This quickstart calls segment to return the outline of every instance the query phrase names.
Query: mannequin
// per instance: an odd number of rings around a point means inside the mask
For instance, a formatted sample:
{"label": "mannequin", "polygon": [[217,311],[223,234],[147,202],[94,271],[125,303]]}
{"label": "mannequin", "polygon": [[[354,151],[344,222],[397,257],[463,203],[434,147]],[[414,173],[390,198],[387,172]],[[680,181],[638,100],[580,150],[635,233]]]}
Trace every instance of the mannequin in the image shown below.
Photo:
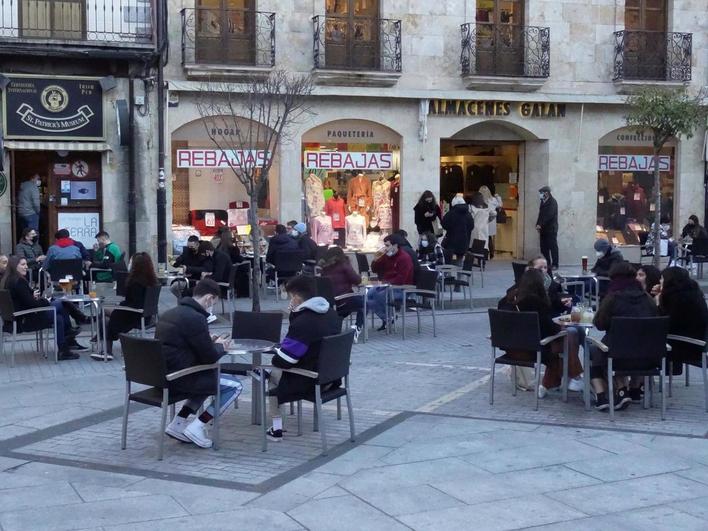
{"label": "mannequin", "polygon": [[336,243],[341,246],[345,246],[345,219],[346,215],[345,202],[339,195],[339,193],[335,191],[332,198],[325,202],[325,212],[331,219],[333,228],[337,234],[337,239]]}
{"label": "mannequin", "polygon": [[314,172],[310,172],[308,176],[305,180],[305,196],[308,209],[308,214],[311,216],[315,215],[323,210],[325,201],[324,198],[322,181]]}
{"label": "mannequin", "polygon": [[350,180],[348,184],[348,207],[350,212],[358,211],[361,214],[368,217],[372,205],[371,188],[371,184],[368,178],[363,173],[359,173],[358,175]]}
{"label": "mannequin", "polygon": [[323,211],[316,217],[311,220],[311,231],[314,241],[319,245],[329,245],[333,243],[333,238],[334,232],[332,224],[332,219]]}
{"label": "mannequin", "polygon": [[400,181],[401,177],[400,173],[396,173],[390,188],[390,199],[392,223],[393,232],[399,229],[400,211]]}
{"label": "mannequin", "polygon": [[366,220],[365,216],[361,215],[357,209],[353,213],[346,217],[345,221],[346,223],[346,246],[352,248],[362,248],[365,242],[366,234]]}
{"label": "mannequin", "polygon": [[370,249],[379,250],[383,245],[383,239],[386,235],[386,233],[381,231],[381,227],[372,220],[365,242],[364,247],[366,249]]}
{"label": "mannequin", "polygon": [[379,208],[382,204],[390,204],[390,195],[391,183],[386,180],[383,172],[379,172],[378,179],[372,183],[372,211],[375,218]]}

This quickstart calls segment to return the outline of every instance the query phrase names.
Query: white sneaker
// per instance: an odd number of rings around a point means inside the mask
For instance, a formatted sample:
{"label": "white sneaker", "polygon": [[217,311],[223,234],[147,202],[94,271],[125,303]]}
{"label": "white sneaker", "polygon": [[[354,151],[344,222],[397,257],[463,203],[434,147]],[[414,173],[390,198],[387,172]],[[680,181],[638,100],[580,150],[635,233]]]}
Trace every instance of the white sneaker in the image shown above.
{"label": "white sneaker", "polygon": [[584,390],[584,382],[582,377],[577,377],[579,378],[575,378],[571,379],[568,385],[568,390],[576,392],[583,392]]}
{"label": "white sneaker", "polygon": [[362,327],[358,327],[354,326],[353,325],[352,330],[354,330],[354,336],[353,341],[356,345],[358,342],[358,340],[360,335],[362,331]]}
{"label": "white sneaker", "polygon": [[213,444],[212,440],[208,436],[207,427],[205,423],[196,418],[184,429],[183,434],[191,441],[198,446],[204,448],[211,448]]}
{"label": "white sneaker", "polygon": [[183,434],[189,423],[188,419],[176,416],[174,418],[166,428],[165,433],[169,436],[180,441],[190,443],[193,442]]}
{"label": "white sneaker", "polygon": [[544,399],[547,394],[548,390],[542,385],[539,385],[538,390],[538,397],[542,399],[543,397]]}

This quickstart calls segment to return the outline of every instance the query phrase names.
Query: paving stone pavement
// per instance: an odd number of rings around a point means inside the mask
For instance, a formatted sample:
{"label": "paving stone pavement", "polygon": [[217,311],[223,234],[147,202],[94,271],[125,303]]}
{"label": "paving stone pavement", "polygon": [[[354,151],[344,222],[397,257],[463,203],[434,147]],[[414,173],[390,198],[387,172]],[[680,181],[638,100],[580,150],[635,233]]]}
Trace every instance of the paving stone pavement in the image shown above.
{"label": "paving stone pavement", "polygon": [[[32,351],[32,341],[23,341],[15,369],[0,363],[0,397],[6,405],[0,425],[0,527],[1,531],[52,529],[153,530],[234,529],[450,529],[455,527],[485,529],[708,529],[708,414],[702,410],[703,387],[697,369],[691,372],[691,386],[676,378],[664,422],[657,410],[632,406],[610,422],[606,414],[584,411],[580,396],[572,393],[567,404],[552,392],[534,412],[531,392],[512,397],[509,374],[498,368],[494,407],[488,404],[489,356],[486,309],[471,312],[458,309],[440,313],[435,339],[427,316],[420,336],[410,321],[408,339],[372,332],[370,341],[354,347],[351,379],[358,439],[349,443],[346,407],[339,422],[332,407],[324,414],[332,449],[327,457],[320,456],[319,434],[312,432],[311,406],[305,406],[303,437],[296,437],[294,419],[288,418],[286,440],[260,452],[260,427],[250,425],[250,383],[246,380],[239,406],[223,417],[221,449],[205,450],[168,440],[163,462],[155,460],[159,410],[135,408],[130,418],[128,450],[120,451],[120,410],[124,386],[120,355],[110,364],[87,359],[52,364]],[[485,287],[476,302],[501,296],[511,274],[502,263],[485,275]],[[270,297],[263,309],[284,308]],[[164,309],[175,303],[167,293],[161,302]],[[214,327],[216,331],[228,328],[223,320]],[[245,310],[249,301],[237,302]]]}

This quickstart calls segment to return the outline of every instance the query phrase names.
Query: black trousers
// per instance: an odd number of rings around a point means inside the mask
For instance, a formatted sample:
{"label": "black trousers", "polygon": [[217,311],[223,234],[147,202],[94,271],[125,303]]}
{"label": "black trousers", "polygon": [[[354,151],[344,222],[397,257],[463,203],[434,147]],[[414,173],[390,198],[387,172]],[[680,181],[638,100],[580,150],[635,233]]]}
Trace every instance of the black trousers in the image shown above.
{"label": "black trousers", "polygon": [[548,234],[540,233],[540,247],[541,253],[546,259],[549,267],[556,271],[559,267],[559,255],[557,239],[557,233],[552,233]]}

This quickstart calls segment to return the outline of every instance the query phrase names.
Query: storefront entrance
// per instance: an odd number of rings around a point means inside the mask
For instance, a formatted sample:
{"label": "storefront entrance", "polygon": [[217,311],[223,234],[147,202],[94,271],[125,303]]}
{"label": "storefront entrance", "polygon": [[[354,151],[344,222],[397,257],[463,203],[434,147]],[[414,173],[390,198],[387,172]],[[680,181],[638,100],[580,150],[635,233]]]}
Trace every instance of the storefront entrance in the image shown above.
{"label": "storefront entrance", "polygon": [[443,209],[447,210],[453,197],[458,194],[463,194],[467,200],[482,187],[486,186],[492,194],[501,198],[506,219],[503,223],[497,223],[495,242],[496,253],[502,257],[515,257],[517,253],[520,221],[519,211],[520,189],[520,164],[524,143],[508,141],[501,142],[455,139],[441,139],[440,150],[440,198],[443,203]]}
{"label": "storefront entrance", "polygon": [[44,250],[54,241],[54,233],[62,227],[69,230],[73,239],[80,241],[89,247],[93,245],[96,233],[100,230],[102,213],[102,177],[101,152],[63,151],[32,151],[12,150],[10,154],[10,158],[13,198],[13,228],[16,242],[24,227],[23,218],[17,214],[17,197],[23,183],[37,175],[41,177],[40,196],[40,213],[39,228],[40,242]]}

